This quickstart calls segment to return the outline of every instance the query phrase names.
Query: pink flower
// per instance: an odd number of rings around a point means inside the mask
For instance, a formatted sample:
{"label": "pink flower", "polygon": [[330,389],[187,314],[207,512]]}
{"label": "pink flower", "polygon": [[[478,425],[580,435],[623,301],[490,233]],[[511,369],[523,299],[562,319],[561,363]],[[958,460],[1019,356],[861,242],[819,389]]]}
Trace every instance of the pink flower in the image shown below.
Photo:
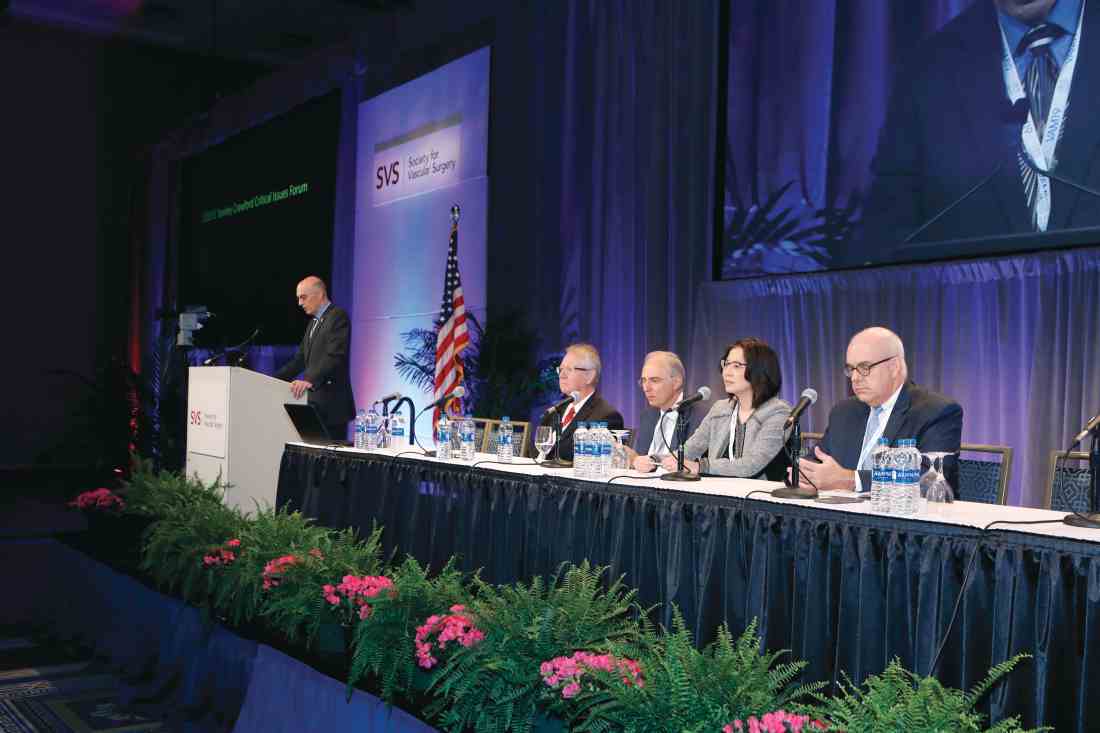
{"label": "pink flower", "polygon": [[84,492],[78,495],[69,505],[81,509],[95,508],[100,509],[113,509],[120,510],[125,508],[125,503],[122,498],[112,493],[110,489],[104,488],[100,488],[95,490]]}
{"label": "pink flower", "polygon": [[820,720],[813,720],[808,716],[792,714],[782,710],[777,710],[763,715],[759,719],[752,715],[746,721],[736,720],[722,728],[725,733],[734,733],[746,730],[750,733],[800,733],[808,726],[823,731],[827,726]]}
{"label": "pink flower", "polygon": [[472,616],[465,612],[465,606],[455,604],[451,609],[452,613],[447,615],[432,615],[420,626],[416,629],[415,642],[418,665],[425,669],[429,669],[439,661],[432,653],[435,647],[430,640],[431,635],[436,635],[436,642],[440,650],[445,649],[448,642],[455,641],[467,648],[474,646],[484,640],[485,636],[484,632],[476,627]]}
{"label": "pink flower", "polygon": [[263,586],[264,590],[269,590],[280,585],[282,574],[291,566],[298,563],[300,561],[297,556],[290,554],[275,559],[268,562],[265,566],[262,574],[263,578]]}
{"label": "pink flower", "polygon": [[323,559],[323,553],[318,548],[314,548],[309,551],[309,555],[310,555],[318,559]]}
{"label": "pink flower", "polygon": [[229,540],[225,543],[227,547],[235,548],[241,546],[241,541],[235,538]]}
{"label": "pink flower", "polygon": [[[641,687],[645,685],[640,666],[636,661],[624,658],[620,659],[608,654],[595,654],[583,651],[579,651],[567,657],[557,657],[540,665],[540,672],[545,684],[556,689],[565,682],[561,695],[566,698],[572,697],[579,693],[581,678],[588,672],[594,670],[612,674],[617,673],[621,675],[621,680],[625,685]],[[565,694],[568,689],[570,694]]]}

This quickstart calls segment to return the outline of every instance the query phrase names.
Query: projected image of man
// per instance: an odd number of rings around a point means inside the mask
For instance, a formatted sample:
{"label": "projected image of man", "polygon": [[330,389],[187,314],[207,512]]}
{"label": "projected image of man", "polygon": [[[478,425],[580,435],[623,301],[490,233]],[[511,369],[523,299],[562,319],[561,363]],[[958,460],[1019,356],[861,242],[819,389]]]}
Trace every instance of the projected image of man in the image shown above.
{"label": "projected image of man", "polygon": [[296,293],[298,304],[310,318],[301,342],[293,358],[276,372],[276,377],[290,381],[291,392],[297,399],[306,394],[309,403],[314,406],[333,438],[343,439],[346,434],[347,424],[355,415],[355,405],[350,382],[349,351],[351,327],[347,312],[329,301],[325,282],[318,277],[310,275],[297,284]]}
{"label": "projected image of man", "polygon": [[[1100,1],[1087,0],[978,0],[921,45],[896,79],[872,166],[873,180],[863,219],[863,234],[848,253],[853,264],[891,259],[900,242],[958,199],[963,202],[915,238],[917,242],[1046,231],[1100,225],[1100,199],[1037,174],[1025,164],[1024,150],[1037,166],[1093,188],[1100,187],[1100,159],[1095,154],[1100,103],[1095,92],[1100,86]],[[968,195],[967,191],[991,175],[991,179]]]}

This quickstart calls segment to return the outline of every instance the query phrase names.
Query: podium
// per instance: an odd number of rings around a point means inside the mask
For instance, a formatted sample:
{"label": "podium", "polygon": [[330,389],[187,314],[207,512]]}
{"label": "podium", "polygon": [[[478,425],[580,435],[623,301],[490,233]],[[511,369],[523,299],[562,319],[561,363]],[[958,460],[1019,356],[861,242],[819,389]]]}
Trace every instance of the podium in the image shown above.
{"label": "podium", "polygon": [[247,512],[254,512],[257,502],[262,506],[274,506],[280,461],[285,443],[300,439],[283,407],[285,403],[306,403],[305,396],[296,400],[291,393],[289,383],[244,368],[207,366],[189,368],[186,458],[186,476],[195,476],[205,483],[213,483],[216,479],[228,485],[224,503]]}

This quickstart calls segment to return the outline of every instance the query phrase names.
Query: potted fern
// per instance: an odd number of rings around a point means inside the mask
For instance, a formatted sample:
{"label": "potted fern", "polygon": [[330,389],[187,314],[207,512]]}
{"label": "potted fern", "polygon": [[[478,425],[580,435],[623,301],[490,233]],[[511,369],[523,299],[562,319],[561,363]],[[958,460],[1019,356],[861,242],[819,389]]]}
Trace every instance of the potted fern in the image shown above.
{"label": "potted fern", "polygon": [[621,578],[604,587],[604,568],[594,568],[585,563],[577,566],[563,564],[550,579],[535,578],[528,584],[492,586],[475,577],[470,611],[477,620],[485,639],[471,646],[455,645],[444,660],[432,689],[436,696],[425,712],[437,717],[438,725],[449,732],[509,730],[524,733],[534,730],[561,730],[561,724],[546,717],[559,693],[546,685],[541,674],[541,663],[580,651],[605,652],[613,642],[626,642],[637,634],[631,614],[638,611],[635,601],[636,591],[626,589]]}

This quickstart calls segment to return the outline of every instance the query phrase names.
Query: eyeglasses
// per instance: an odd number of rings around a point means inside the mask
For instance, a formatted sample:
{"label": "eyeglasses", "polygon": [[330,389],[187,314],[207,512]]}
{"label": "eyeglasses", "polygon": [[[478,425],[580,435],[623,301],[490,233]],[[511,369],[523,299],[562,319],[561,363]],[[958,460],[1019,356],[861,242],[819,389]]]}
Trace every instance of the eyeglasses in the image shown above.
{"label": "eyeglasses", "polygon": [[556,371],[559,376],[563,375],[567,376],[574,371],[591,371],[594,369],[591,367],[567,367],[557,366]]}
{"label": "eyeglasses", "polygon": [[648,385],[658,387],[668,379],[660,377],[652,377],[650,378],[641,378],[637,381],[639,386],[644,389]]}
{"label": "eyeglasses", "polygon": [[893,355],[872,363],[864,362],[854,365],[845,364],[843,370],[846,377],[851,379],[853,372],[857,372],[863,377],[867,377],[873,368],[890,360],[897,357]]}
{"label": "eyeglasses", "polygon": [[746,368],[747,364],[743,362],[721,359],[719,363],[720,369],[724,370],[726,367],[731,366],[737,369],[741,369]]}

